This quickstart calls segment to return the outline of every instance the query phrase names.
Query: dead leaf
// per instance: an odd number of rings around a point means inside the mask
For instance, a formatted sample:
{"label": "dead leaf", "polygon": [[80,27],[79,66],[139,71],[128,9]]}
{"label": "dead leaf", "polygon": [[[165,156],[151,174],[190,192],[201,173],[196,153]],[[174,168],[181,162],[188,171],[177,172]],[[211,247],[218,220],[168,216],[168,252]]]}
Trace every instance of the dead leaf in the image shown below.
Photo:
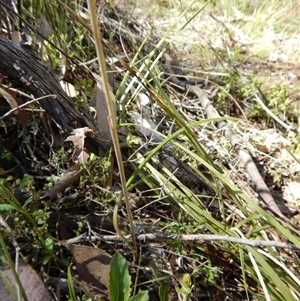
{"label": "dead leaf", "polygon": [[93,131],[87,127],[83,127],[85,128],[79,128],[75,129],[70,133],[73,134],[69,136],[64,140],[67,141],[71,141],[74,145],[75,146],[74,151],[72,155],[72,158],[73,162],[80,163],[86,163],[88,159],[89,156],[87,152],[85,152],[84,147],[85,137],[93,133]]}
{"label": "dead leaf", "polygon": [[79,91],[75,88],[75,86],[70,83],[69,83],[65,81],[61,80],[60,83],[60,84],[63,89],[67,94],[68,96],[73,97],[77,97],[75,96],[79,95]]}
{"label": "dead leaf", "polygon": [[74,185],[78,183],[82,170],[80,170],[80,166],[78,164],[74,164],[74,165],[70,167],[67,173],[56,183],[55,184],[41,199],[49,198],[51,200],[55,199],[58,193],[62,192],[67,188],[72,185]]}
{"label": "dead leaf", "polygon": [[12,31],[11,34],[11,38],[14,43],[21,43],[21,35],[19,31]]}
{"label": "dead leaf", "polygon": [[[108,118],[109,114],[106,98],[104,91],[104,86],[102,77],[94,73],[93,74],[93,75],[97,83],[97,84],[94,89],[96,90],[93,94],[95,98],[96,109],[97,113],[97,123],[100,130],[105,133],[110,140],[112,140],[111,137],[110,130],[107,118]],[[110,96],[113,101],[115,112],[116,110],[116,102],[115,97],[112,91],[110,89]],[[93,98],[92,101],[94,101]]]}
{"label": "dead leaf", "polygon": [[80,279],[84,284],[85,288],[89,291],[90,294],[95,295],[101,293],[105,293],[106,295],[109,283],[109,279],[110,263],[112,258],[111,255],[104,251],[103,250],[88,246],[83,246],[72,244],[63,244],[70,252],[74,257],[77,269],[78,275]]}
{"label": "dead leaf", "polygon": [[[20,260],[19,265],[19,270],[18,274],[28,300],[33,301],[51,301],[52,299],[43,282],[34,269],[30,265],[26,263],[22,260]],[[5,284],[3,279],[6,279],[9,283],[14,289],[16,291],[17,286],[12,270],[7,266],[1,266],[0,269],[5,277],[0,277],[0,292],[1,300],[10,301],[16,301],[10,293]]]}
{"label": "dead leaf", "polygon": [[255,140],[250,138],[249,140],[253,145],[253,146],[261,152],[266,153],[266,154],[270,153],[270,149],[266,144],[259,142],[255,141]]}
{"label": "dead leaf", "polygon": [[43,36],[43,39],[48,39],[49,37],[53,32],[53,30],[45,17],[44,18],[43,16],[38,19],[37,20],[37,29],[39,33],[39,34]]}

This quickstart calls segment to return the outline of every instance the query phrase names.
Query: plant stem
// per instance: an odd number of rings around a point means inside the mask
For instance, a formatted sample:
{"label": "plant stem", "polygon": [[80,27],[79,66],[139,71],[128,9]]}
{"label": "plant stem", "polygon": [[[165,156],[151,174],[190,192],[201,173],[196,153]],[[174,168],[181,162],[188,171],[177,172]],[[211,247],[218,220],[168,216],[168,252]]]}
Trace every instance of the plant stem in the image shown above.
{"label": "plant stem", "polygon": [[[134,254],[134,258],[137,259],[137,251],[135,235],[131,210],[129,200],[128,192],[126,183],[126,179],[122,157],[117,130],[117,125],[113,102],[111,98],[106,70],[105,60],[104,55],[102,44],[102,40],[100,36],[95,7],[94,1],[88,0],[89,11],[91,18],[91,24],[93,32],[99,65],[103,81],[104,89],[105,94],[109,113],[108,120],[110,126],[110,130],[115,151],[119,170],[122,187],[126,205],[132,239],[132,249]],[[115,229],[122,238],[123,236],[120,232],[119,227]],[[117,200],[117,207],[119,202]]]}

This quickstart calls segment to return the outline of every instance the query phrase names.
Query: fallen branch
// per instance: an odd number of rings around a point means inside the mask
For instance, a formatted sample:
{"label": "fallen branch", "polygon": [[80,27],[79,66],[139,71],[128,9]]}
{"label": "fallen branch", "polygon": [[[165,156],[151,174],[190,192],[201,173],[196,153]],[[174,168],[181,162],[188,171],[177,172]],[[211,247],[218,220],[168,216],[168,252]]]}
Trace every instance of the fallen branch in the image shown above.
{"label": "fallen branch", "polygon": [[[210,234],[208,235],[204,234],[186,235],[168,234],[160,232],[141,234],[136,237],[138,241],[145,241],[168,240],[193,241],[202,241],[211,242],[216,241],[229,242],[257,247],[268,247],[285,248],[295,250],[300,250],[298,247],[292,244],[282,242],[274,241],[251,240],[243,238],[234,237],[218,235]],[[110,235],[90,236],[86,233],[85,233],[73,238],[63,242],[66,244],[73,244],[82,242],[87,241],[96,241],[100,240],[107,241],[122,242],[123,240],[117,235]],[[124,237],[130,240],[131,234]]]}
{"label": "fallen branch", "polygon": [[31,104],[35,102],[37,102],[45,98],[51,98],[55,99],[56,97],[56,95],[48,95],[35,99],[31,99],[33,100],[27,101],[27,102],[12,109],[6,113],[4,115],[0,116],[0,120],[1,120],[10,116],[15,112],[26,107]]}

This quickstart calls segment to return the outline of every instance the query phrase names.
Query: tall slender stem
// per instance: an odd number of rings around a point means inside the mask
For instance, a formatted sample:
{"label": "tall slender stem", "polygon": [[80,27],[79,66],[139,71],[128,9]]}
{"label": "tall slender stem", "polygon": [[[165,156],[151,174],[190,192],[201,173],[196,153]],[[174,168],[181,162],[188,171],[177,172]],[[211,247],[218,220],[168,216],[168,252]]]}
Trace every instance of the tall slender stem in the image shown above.
{"label": "tall slender stem", "polygon": [[[100,68],[101,74],[103,81],[104,91],[106,98],[108,109],[109,115],[108,120],[113,143],[119,170],[122,187],[125,200],[130,227],[132,242],[132,249],[134,254],[134,258],[137,259],[137,251],[135,234],[134,230],[132,214],[130,206],[128,193],[125,172],[122,157],[117,130],[117,126],[116,115],[114,109],[113,101],[111,98],[108,79],[106,71],[106,67],[103,49],[102,44],[102,40],[100,36],[100,31],[97,20],[95,5],[95,1],[91,0],[88,0],[89,10],[91,18],[91,24],[95,41],[96,51],[97,51],[98,63]],[[120,232],[119,228],[117,227],[116,231]],[[118,201],[117,204],[118,207]],[[123,235],[120,236],[123,237]]]}

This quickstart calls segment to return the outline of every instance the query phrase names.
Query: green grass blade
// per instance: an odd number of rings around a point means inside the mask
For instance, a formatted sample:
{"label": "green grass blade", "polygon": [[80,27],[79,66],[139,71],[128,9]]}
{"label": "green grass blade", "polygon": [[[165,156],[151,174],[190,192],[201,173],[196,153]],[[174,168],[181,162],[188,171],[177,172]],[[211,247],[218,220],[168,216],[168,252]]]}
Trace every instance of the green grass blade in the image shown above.
{"label": "green grass blade", "polygon": [[[6,261],[7,262],[9,267],[12,272],[15,279],[16,283],[19,288],[21,294],[25,301],[28,301],[25,291],[18,275],[16,269],[15,271],[15,266],[12,260],[6,245],[2,235],[2,233],[0,230],[0,245],[4,254]],[[9,292],[11,287],[12,286],[8,286]],[[13,295],[14,297],[14,294]]]}
{"label": "green grass blade", "polygon": [[256,263],[260,266],[260,271],[263,276],[264,276],[264,280],[268,286],[269,291],[271,287],[275,286],[274,288],[279,292],[281,296],[280,300],[289,301],[296,300],[286,285],[282,280],[283,279],[276,274],[278,273],[274,273],[274,267],[271,267],[260,253],[253,248],[249,246],[245,246],[251,254],[252,254],[255,259]]}
{"label": "green grass blade", "polygon": [[73,280],[70,267],[68,267],[67,276],[68,282],[69,296],[71,300],[71,301],[75,301],[77,300],[74,287]]}

